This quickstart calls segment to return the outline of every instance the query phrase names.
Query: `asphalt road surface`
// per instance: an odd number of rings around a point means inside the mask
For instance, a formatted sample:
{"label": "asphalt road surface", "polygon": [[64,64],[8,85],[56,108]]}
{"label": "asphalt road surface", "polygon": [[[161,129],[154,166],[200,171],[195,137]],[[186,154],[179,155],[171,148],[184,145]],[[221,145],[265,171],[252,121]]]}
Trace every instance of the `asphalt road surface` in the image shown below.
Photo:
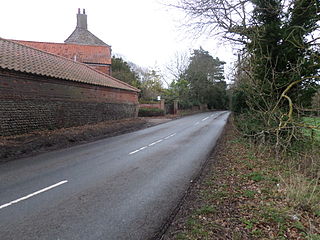
{"label": "asphalt road surface", "polygon": [[220,135],[230,113],[223,111],[203,113],[194,115],[175,120],[146,129],[77,146],[32,157],[5,163],[0,165],[0,240],[50,239],[55,240],[83,239],[87,240],[96,239],[151,239],[168,218],[185,192],[193,178],[198,174],[201,167]]}

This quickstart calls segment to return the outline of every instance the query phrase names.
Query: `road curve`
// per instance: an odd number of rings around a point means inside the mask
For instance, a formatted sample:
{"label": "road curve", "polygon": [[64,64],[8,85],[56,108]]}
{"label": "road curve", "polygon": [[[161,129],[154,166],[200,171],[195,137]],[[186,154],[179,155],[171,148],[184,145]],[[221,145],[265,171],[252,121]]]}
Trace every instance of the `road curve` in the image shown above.
{"label": "road curve", "polygon": [[0,164],[0,240],[56,239],[84,239],[147,239],[152,238],[166,220],[181,198],[215,144],[221,133],[229,115],[227,111],[218,111],[198,114],[175,120],[146,129],[69,148],[11,162]]}

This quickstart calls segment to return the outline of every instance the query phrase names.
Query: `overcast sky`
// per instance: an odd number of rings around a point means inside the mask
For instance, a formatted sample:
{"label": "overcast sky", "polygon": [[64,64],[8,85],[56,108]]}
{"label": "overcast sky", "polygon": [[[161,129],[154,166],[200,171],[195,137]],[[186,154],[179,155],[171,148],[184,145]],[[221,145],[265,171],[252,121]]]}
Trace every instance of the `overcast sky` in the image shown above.
{"label": "overcast sky", "polygon": [[147,67],[152,68],[156,66],[161,69],[173,58],[176,52],[190,52],[191,49],[196,49],[202,46],[205,50],[209,51],[211,55],[229,63],[234,59],[231,48],[217,43],[217,41],[205,37],[195,40],[191,31],[178,27],[182,25],[184,17],[182,13],[175,9],[169,9],[161,4],[161,0],[88,0],[56,0],[52,1],[28,0],[11,0],[1,2],[0,25],[0,37],[5,38],[22,40],[52,42],[63,42],[72,32],[76,25],[76,14],[78,8],[85,8],[88,19],[88,30],[106,43],[112,46],[113,53],[121,54],[127,60],[143,67]]}

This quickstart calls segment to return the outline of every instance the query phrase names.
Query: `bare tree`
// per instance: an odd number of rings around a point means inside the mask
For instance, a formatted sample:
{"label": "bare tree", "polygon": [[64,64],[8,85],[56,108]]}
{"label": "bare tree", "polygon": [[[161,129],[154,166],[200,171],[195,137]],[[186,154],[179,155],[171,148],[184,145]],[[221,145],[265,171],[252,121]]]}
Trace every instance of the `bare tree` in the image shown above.
{"label": "bare tree", "polygon": [[170,5],[185,11],[188,20],[185,26],[192,29],[197,34],[207,34],[225,39],[239,45],[242,51],[242,62],[239,66],[237,73],[238,79],[238,91],[242,91],[243,102],[246,108],[246,119],[240,121],[246,134],[264,139],[268,138],[276,142],[278,148],[286,149],[294,139],[298,138],[298,131],[301,125],[295,117],[297,106],[306,107],[306,103],[311,103],[311,98],[315,91],[319,77],[320,52],[319,47],[319,38],[320,4],[319,0],[204,0],[177,0],[175,4]]}
{"label": "bare tree", "polygon": [[246,42],[252,26],[254,25],[251,11],[252,7],[251,1],[247,0],[177,0],[175,4],[167,4],[182,10],[186,13],[187,21],[185,26],[192,29],[194,33],[199,35],[206,34],[222,37],[229,40],[243,44]]}
{"label": "bare tree", "polygon": [[168,77],[175,81],[180,79],[181,77],[185,72],[190,62],[190,54],[186,52],[176,52],[171,60],[165,67],[167,72],[169,76]]}

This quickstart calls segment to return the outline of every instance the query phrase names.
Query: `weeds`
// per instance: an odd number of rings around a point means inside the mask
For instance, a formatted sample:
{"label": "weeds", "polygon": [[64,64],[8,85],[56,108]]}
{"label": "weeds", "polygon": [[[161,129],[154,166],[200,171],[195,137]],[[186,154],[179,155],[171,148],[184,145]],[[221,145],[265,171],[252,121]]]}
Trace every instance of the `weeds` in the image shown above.
{"label": "weeds", "polygon": [[266,178],[259,172],[251,172],[253,173],[245,174],[244,177],[245,177],[256,182],[258,182],[263,180]]}
{"label": "weeds", "polygon": [[[296,148],[295,152],[289,152],[279,158],[274,157],[273,146],[258,146],[247,139],[239,137],[233,132],[221,148],[206,178],[199,185],[199,190],[192,195],[196,197],[196,206],[190,209],[196,209],[189,212],[193,219],[188,221],[180,237],[171,239],[273,239],[297,239],[320,240],[320,163],[319,154],[320,148],[316,149],[313,145]],[[181,222],[178,227],[181,229]]]}
{"label": "weeds", "polygon": [[250,190],[244,190],[243,193],[244,196],[248,198],[254,198],[255,196],[258,192]]}
{"label": "weeds", "polygon": [[292,203],[294,207],[302,209],[308,211],[313,211],[316,215],[320,210],[320,191],[319,178],[310,180],[301,174],[296,173],[287,178],[282,178],[283,190],[285,193],[288,200]]}
{"label": "weeds", "polygon": [[201,207],[202,208],[196,210],[196,214],[200,215],[204,215],[214,213],[216,210],[216,208],[212,206],[205,206]]}

